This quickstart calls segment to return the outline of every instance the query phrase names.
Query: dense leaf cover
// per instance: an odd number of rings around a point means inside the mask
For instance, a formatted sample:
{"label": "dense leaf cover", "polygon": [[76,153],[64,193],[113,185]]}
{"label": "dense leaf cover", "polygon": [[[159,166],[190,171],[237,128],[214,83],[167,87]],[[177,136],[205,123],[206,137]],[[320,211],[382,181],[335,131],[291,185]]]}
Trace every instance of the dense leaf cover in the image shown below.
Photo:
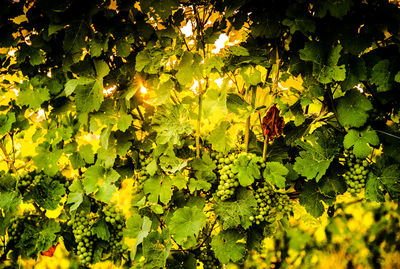
{"label": "dense leaf cover", "polygon": [[[198,260],[206,266],[217,268],[230,262],[243,265],[249,253],[259,248],[262,238],[273,236],[293,213],[293,207],[303,207],[315,218],[321,217],[329,208],[334,208],[338,197],[347,191],[365,201],[399,200],[400,192],[400,132],[399,127],[400,73],[400,8],[395,2],[350,0],[334,1],[261,1],[257,0],[235,1],[202,0],[126,1],[2,0],[0,14],[0,89],[2,96],[0,110],[0,143],[4,164],[0,182],[0,235],[4,242],[0,260],[35,257],[50,250],[62,239],[68,250],[78,255],[82,267],[108,259],[139,268],[195,268]],[[113,203],[128,184],[130,192],[127,206],[120,208]],[[33,208],[21,214],[21,207],[28,204]],[[53,210],[60,210],[56,217],[47,216]],[[358,167],[365,162],[368,169]]]}

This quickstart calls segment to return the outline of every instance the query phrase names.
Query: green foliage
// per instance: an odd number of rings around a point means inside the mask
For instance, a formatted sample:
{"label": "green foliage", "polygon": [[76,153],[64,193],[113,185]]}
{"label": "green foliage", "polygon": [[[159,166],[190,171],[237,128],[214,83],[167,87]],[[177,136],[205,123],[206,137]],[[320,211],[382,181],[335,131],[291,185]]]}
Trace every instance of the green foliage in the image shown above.
{"label": "green foliage", "polygon": [[[263,239],[287,231],[287,237],[279,245],[287,243],[289,247],[279,252],[282,259],[292,250],[300,251],[310,246],[310,236],[290,228],[294,207],[303,206],[311,216],[318,218],[338,206],[337,196],[351,190],[350,182],[360,182],[358,198],[379,202],[399,199],[400,160],[398,156],[399,118],[397,83],[400,83],[398,30],[400,10],[394,1],[329,0],[323,1],[253,1],[126,1],[35,1],[29,5],[23,1],[5,1],[0,12],[0,93],[0,149],[2,153],[0,185],[0,234],[5,247],[0,250],[0,261],[12,263],[20,258],[35,257],[62,239],[69,251],[77,255],[83,267],[108,259],[121,266],[143,268],[193,268],[198,260],[206,264],[202,250],[220,267],[232,262],[242,268],[251,249],[259,247]],[[269,131],[283,134],[273,139],[260,126],[264,115],[272,105],[285,117],[280,127],[272,117]],[[352,152],[350,158],[367,158],[368,170],[359,168],[363,161],[353,164],[341,154],[345,149]],[[132,199],[124,210],[121,214],[111,202],[115,200]],[[22,201],[34,206],[31,213],[20,215]],[[46,217],[49,211],[60,209],[60,215],[51,220]],[[352,180],[344,179],[348,167]],[[130,219],[123,217],[129,210]],[[61,172],[71,178],[60,177]]]}
{"label": "green foliage", "polygon": [[[220,217],[223,225],[223,229],[225,230],[238,227],[240,224],[244,229],[248,229],[251,225],[251,221],[249,219],[250,216],[254,215],[254,208],[257,204],[252,192],[244,189],[240,189],[237,194],[235,201],[225,201],[217,200],[215,204],[215,210],[216,214]],[[236,214],[232,214],[233,211]]]}
{"label": "green foliage", "polygon": [[355,127],[359,127],[363,126],[366,122],[368,118],[368,111],[372,109],[372,105],[370,101],[363,94],[356,91],[356,90],[346,91],[346,95],[338,99],[337,104],[337,116],[340,124],[344,126]]}
{"label": "green foliage", "polygon": [[362,131],[358,131],[354,129],[350,129],[344,138],[343,143],[345,148],[348,149],[353,146],[353,151],[354,155],[358,158],[364,159],[365,158],[371,153],[371,148],[368,146],[378,146],[379,144],[379,139],[375,131],[369,128]]}

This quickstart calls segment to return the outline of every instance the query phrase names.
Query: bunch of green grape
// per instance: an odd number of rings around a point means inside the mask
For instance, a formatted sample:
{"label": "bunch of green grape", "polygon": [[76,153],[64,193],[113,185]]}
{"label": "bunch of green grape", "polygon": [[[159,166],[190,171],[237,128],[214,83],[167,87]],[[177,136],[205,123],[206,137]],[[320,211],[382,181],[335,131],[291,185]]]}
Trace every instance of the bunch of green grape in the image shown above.
{"label": "bunch of green grape", "polygon": [[201,249],[201,253],[200,254],[199,259],[203,264],[203,268],[206,269],[217,269],[222,268],[222,266],[218,259],[215,256],[209,245],[206,245],[205,247]]}
{"label": "bunch of green grape", "polygon": [[279,213],[283,214],[290,213],[293,209],[293,204],[288,195],[284,193],[277,192],[271,185],[266,183],[264,184],[259,183],[253,188],[255,192],[255,197],[258,205],[254,208],[256,212],[255,216],[250,216],[249,220],[257,225],[264,221],[270,223],[272,223],[276,221]]}
{"label": "bunch of green grape", "polygon": [[342,176],[345,180],[348,187],[348,191],[352,194],[356,194],[361,192],[365,185],[369,171],[369,163],[366,159],[362,159],[356,158],[351,149],[345,149],[344,153],[346,168],[347,166],[347,172]]}
{"label": "bunch of green grape", "polygon": [[151,162],[151,158],[147,157],[146,156],[143,152],[139,152],[139,162],[137,167],[136,168],[138,172],[137,175],[137,185],[139,189],[142,189],[143,187],[144,182],[150,177],[150,175],[146,170],[146,166]]}
{"label": "bunch of green grape", "polygon": [[108,225],[107,225],[110,232],[109,249],[113,256],[122,255],[127,249],[126,245],[123,242],[123,230],[125,226],[125,220],[124,216],[121,211],[118,210],[115,206],[110,204],[103,208],[103,213],[105,217],[104,218]]}
{"label": "bunch of green grape", "polygon": [[[22,192],[24,192],[30,187],[34,185],[39,185],[41,181],[42,181],[46,179],[50,177],[42,172],[34,171],[33,171],[25,174],[20,175],[18,181],[18,186]],[[57,174],[51,177],[52,179],[58,181],[62,184],[63,184],[65,188],[69,187],[71,181],[70,181],[64,176],[59,172],[57,172]]]}
{"label": "bunch of green grape", "polygon": [[212,155],[216,160],[217,168],[217,172],[219,176],[219,183],[217,189],[216,195],[222,200],[226,200],[230,198],[234,195],[236,189],[239,185],[237,178],[231,170],[233,163],[237,158],[237,154],[233,153],[229,154],[229,156],[224,156],[220,153]]}
{"label": "bunch of green grape", "polygon": [[91,214],[82,210],[76,213],[74,217],[67,223],[70,226],[72,226],[72,229],[75,239],[76,244],[77,242],[76,253],[79,258],[81,264],[85,266],[89,266],[92,262],[93,250],[93,241],[92,237],[91,228],[94,222],[95,221],[91,218]]}

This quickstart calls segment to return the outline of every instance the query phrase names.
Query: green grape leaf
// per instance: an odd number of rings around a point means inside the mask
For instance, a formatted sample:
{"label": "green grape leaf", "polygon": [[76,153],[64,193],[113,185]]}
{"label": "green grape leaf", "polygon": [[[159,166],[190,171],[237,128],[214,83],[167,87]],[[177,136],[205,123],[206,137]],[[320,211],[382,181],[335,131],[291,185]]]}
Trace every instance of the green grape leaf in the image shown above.
{"label": "green grape leaf", "polygon": [[170,177],[166,175],[154,175],[145,181],[144,186],[144,193],[149,195],[148,196],[148,201],[149,201],[153,203],[158,203],[159,199],[162,203],[166,204],[169,202],[172,196],[172,182]]}
{"label": "green grape leaf", "polygon": [[237,193],[235,201],[222,201],[217,198],[214,205],[215,209],[215,213],[219,216],[223,225],[223,229],[225,230],[236,227],[240,225],[245,229],[248,229],[252,223],[248,218],[256,213],[254,208],[257,208],[257,203],[252,192],[241,187]]}
{"label": "green grape leaf", "polygon": [[133,120],[133,117],[129,114],[124,113],[120,113],[120,115],[118,119],[117,128],[123,132],[124,132],[130,127]]}
{"label": "green grape leaf", "polygon": [[325,1],[322,1],[317,3],[315,7],[316,12],[316,16],[321,18],[326,16],[327,12],[329,12],[331,16],[335,17],[340,19],[341,18],[347,14],[350,10],[351,9],[352,1],[348,0],[339,0],[341,1],[333,0],[329,0]]}
{"label": "green grape leaf", "polygon": [[323,213],[325,208],[324,209],[324,204],[321,202],[323,201],[329,204],[330,204],[335,201],[335,196],[331,197],[324,194],[321,190],[320,186],[314,182],[310,182],[306,183],[301,190],[300,197],[299,195],[299,200],[300,204],[306,208],[307,212],[309,212],[312,216],[316,217],[320,217]]}
{"label": "green grape leaf", "polygon": [[392,165],[385,166],[381,174],[378,178],[392,197],[399,197],[400,193],[400,165],[396,164],[390,164]]}
{"label": "green grape leaf", "polygon": [[185,238],[192,236],[196,236],[200,231],[206,223],[206,217],[204,213],[201,209],[196,206],[190,207],[185,206],[184,208],[181,208],[175,211],[171,219],[169,226],[171,233],[178,244],[182,244],[185,242]]}
{"label": "green grape leaf", "polygon": [[170,236],[168,229],[164,229],[161,233],[154,231],[150,232],[143,240],[142,247],[143,245],[143,257],[145,257],[144,266],[141,268],[148,269],[165,268],[166,261],[170,253],[171,245],[172,247]]}
{"label": "green grape leaf", "polygon": [[400,83],[400,71],[395,75],[394,80],[394,81]]}
{"label": "green grape leaf", "polygon": [[68,195],[68,197],[66,203],[68,204],[72,204],[70,208],[71,211],[75,211],[82,203],[83,201],[83,193],[81,192],[70,192]]}
{"label": "green grape leaf", "polygon": [[45,178],[40,181],[40,183],[35,185],[31,187],[29,192],[23,199],[31,199],[35,201],[39,205],[45,209],[52,210],[56,209],[62,197],[65,193],[65,189],[63,184],[56,180],[52,180],[52,177],[45,176]]}
{"label": "green grape leaf", "polygon": [[192,195],[195,191],[200,190],[208,191],[211,187],[211,183],[208,182],[208,181],[200,179],[191,178],[189,181],[188,187],[191,194],[192,192]]}
{"label": "green grape leaf", "polygon": [[196,170],[195,175],[197,179],[203,179],[208,181],[212,181],[216,179],[216,174],[215,176],[214,170],[216,169],[216,165],[208,154],[204,153],[201,158],[195,158],[192,163],[191,167],[195,170]]}
{"label": "green grape leaf", "polygon": [[383,188],[382,184],[378,178],[374,173],[370,172],[368,175],[368,177],[365,188],[365,197],[368,201],[383,202],[385,201],[383,191],[382,193]]}
{"label": "green grape leaf", "polygon": [[95,198],[100,201],[107,203],[110,203],[111,201],[112,195],[117,191],[117,187],[115,185],[105,182],[104,182],[99,186],[98,190],[95,195]]}
{"label": "green grape leaf", "polygon": [[142,243],[144,238],[146,238],[149,234],[151,230],[152,222],[148,217],[144,216],[142,220],[141,216],[139,214],[135,214],[127,220],[127,227],[125,231],[124,232],[125,236],[129,237],[130,238],[136,238],[136,240],[133,246],[132,245],[131,258],[133,261],[135,257],[138,245]]}
{"label": "green grape leaf", "polygon": [[379,138],[375,130],[369,128],[359,131],[354,129],[350,129],[344,138],[343,144],[346,149],[353,147],[353,152],[356,157],[361,159],[365,159],[372,151],[369,145],[378,146],[379,144]]}
{"label": "green grape leaf", "polygon": [[105,170],[102,166],[96,165],[92,165],[85,171],[84,176],[83,187],[86,193],[89,194],[93,193],[97,190],[98,186],[98,182],[102,179],[105,172]]}
{"label": "green grape leaf", "polygon": [[80,77],[82,78],[76,79],[71,79],[67,81],[64,87],[64,91],[66,95],[67,96],[71,95],[75,90],[77,86],[81,85],[85,85],[92,84],[95,80],[92,78]]}
{"label": "green grape leaf", "polygon": [[45,218],[38,223],[32,224],[26,222],[24,226],[24,232],[20,235],[20,239],[17,244],[17,247],[21,248],[30,258],[35,258],[39,252],[48,250],[55,242],[58,237],[58,234],[61,230],[60,224],[53,219]]}
{"label": "green grape leaf", "polygon": [[[21,198],[17,192],[6,191],[2,190],[0,185],[0,234],[2,236],[6,235],[6,230],[9,225],[10,225],[11,221],[14,216],[18,211],[19,206],[21,202]],[[1,178],[0,179],[0,184],[2,180],[7,179],[3,177]]]}
{"label": "green grape leaf", "polygon": [[173,105],[163,105],[158,107],[156,112],[152,120],[153,127],[156,132],[157,130],[157,139],[156,137],[157,144],[166,144],[170,143],[174,145],[181,143],[181,135],[187,134],[191,134],[192,130],[189,120],[188,112],[183,106]]}
{"label": "green grape leaf", "polygon": [[39,87],[33,87],[28,81],[24,81],[20,86],[20,90],[17,101],[17,104],[21,106],[27,106],[32,109],[36,109],[40,108],[42,104],[46,101],[50,100],[50,96],[49,91],[47,88]]}
{"label": "green grape leaf", "polygon": [[247,114],[250,113],[251,109],[251,105],[246,102],[240,95],[232,93],[229,93],[227,94],[226,105],[228,109],[228,110],[234,113],[239,115],[243,114]]}
{"label": "green grape leaf", "polygon": [[257,161],[253,159],[249,159],[247,156],[243,155],[238,158],[236,163],[234,163],[231,169],[232,172],[235,173],[238,179],[241,186],[246,187],[250,185],[254,182],[255,179],[259,179],[261,178],[261,174],[257,164]]}
{"label": "green grape leaf", "polygon": [[94,162],[94,155],[93,151],[92,146],[91,144],[85,144],[87,145],[82,145],[80,146],[78,151],[81,156],[87,164],[93,164]]}
{"label": "green grape leaf", "polygon": [[246,246],[244,242],[242,242],[244,236],[234,230],[228,230],[220,232],[217,236],[212,237],[211,245],[217,259],[223,264],[227,264],[231,261],[236,262],[243,258],[246,252]]}
{"label": "green grape leaf", "polygon": [[178,72],[176,73],[176,77],[178,81],[181,85],[185,85],[193,83],[195,73],[194,66],[194,56],[191,52],[187,51],[185,51],[181,59],[180,63],[178,67]]}
{"label": "green grape leaf", "polygon": [[267,162],[263,174],[264,179],[268,182],[274,185],[279,188],[284,188],[286,180],[285,176],[288,174],[289,170],[282,164],[278,162]]}
{"label": "green grape leaf", "polygon": [[15,113],[11,112],[6,113],[8,114],[0,114],[0,135],[2,135],[10,131],[13,123],[16,122]]}
{"label": "green grape leaf", "polygon": [[229,152],[232,147],[232,142],[228,133],[227,133],[230,126],[230,123],[226,121],[223,121],[211,132],[208,138],[209,141],[212,145],[213,150],[220,152],[226,153]]}
{"label": "green grape leaf", "polygon": [[295,18],[292,20],[287,18],[282,21],[282,24],[289,27],[290,29],[290,33],[292,34],[298,31],[302,32],[304,34],[312,33],[315,32],[316,28],[315,22],[312,20],[305,18]]}
{"label": "green grape leaf", "polygon": [[98,219],[93,225],[91,229],[92,234],[103,240],[108,241],[110,238],[110,232],[108,228],[107,224],[104,219]]}
{"label": "green grape leaf", "polygon": [[371,103],[366,96],[356,90],[350,90],[346,92],[345,96],[341,97],[337,100],[337,115],[339,122],[342,126],[356,127],[360,127],[364,125],[369,117],[367,112],[373,108]]}
{"label": "green grape leaf", "polygon": [[250,56],[250,55],[249,51],[245,48],[240,46],[232,46],[227,48],[227,52],[233,55],[238,56]]}
{"label": "green grape leaf", "polygon": [[389,70],[390,65],[390,61],[387,59],[379,61],[377,64],[376,63],[372,69],[371,76],[371,81],[377,86],[377,90],[378,92],[382,92],[389,91],[392,87],[391,78],[391,74]]}
{"label": "green grape leaf", "polygon": [[[317,182],[320,180],[325,173],[333,159],[333,157],[327,158],[319,151],[310,149],[306,151],[302,151],[298,154],[301,156],[297,157],[294,165],[293,169],[301,175],[305,177],[310,180],[315,178]],[[305,142],[300,144],[304,144]]]}
{"label": "green grape leaf", "polygon": [[123,39],[120,39],[116,42],[117,56],[121,57],[125,57],[129,56],[130,52],[131,46],[127,41]]}
{"label": "green grape leaf", "polygon": [[62,150],[52,150],[51,151],[50,146],[46,141],[45,143],[39,144],[36,148],[37,155],[32,158],[34,162],[34,163],[39,169],[39,170],[43,169],[46,174],[50,176],[54,176],[58,171],[59,170],[58,161],[60,158],[62,154]]}

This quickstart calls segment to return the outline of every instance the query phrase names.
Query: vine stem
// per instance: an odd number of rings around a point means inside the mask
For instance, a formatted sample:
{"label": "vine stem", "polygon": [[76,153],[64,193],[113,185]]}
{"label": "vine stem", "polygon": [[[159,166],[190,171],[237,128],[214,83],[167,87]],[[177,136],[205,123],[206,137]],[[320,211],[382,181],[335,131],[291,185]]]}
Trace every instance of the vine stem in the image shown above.
{"label": "vine stem", "polygon": [[264,139],[263,150],[263,155],[262,155],[264,162],[266,161],[267,157],[267,151],[269,140],[268,134]]}
{"label": "vine stem", "polygon": [[198,114],[197,123],[196,140],[196,157],[200,158],[200,135],[201,127],[202,109],[202,94],[201,92],[198,96]]}
{"label": "vine stem", "polygon": [[5,157],[5,159],[9,167],[13,172],[13,173],[18,174],[18,173],[14,164],[15,160],[11,158],[7,152],[7,151],[3,143],[4,142],[0,142],[0,148],[2,151]]}

